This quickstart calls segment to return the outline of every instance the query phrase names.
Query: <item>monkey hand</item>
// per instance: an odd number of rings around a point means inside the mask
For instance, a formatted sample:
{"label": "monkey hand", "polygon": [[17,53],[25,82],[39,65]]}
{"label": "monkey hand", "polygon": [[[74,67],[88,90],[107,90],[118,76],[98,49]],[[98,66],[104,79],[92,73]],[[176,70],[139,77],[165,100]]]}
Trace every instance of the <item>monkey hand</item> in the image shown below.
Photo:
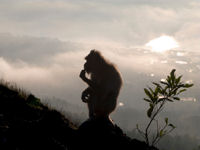
{"label": "monkey hand", "polygon": [[88,88],[83,91],[82,94],[81,98],[83,102],[87,103],[87,101],[88,103],[91,97],[91,92],[92,92],[91,88],[88,87]]}
{"label": "monkey hand", "polygon": [[86,71],[85,70],[81,70],[79,77],[84,81],[86,81],[87,80],[86,75],[85,77]]}
{"label": "monkey hand", "polygon": [[81,100],[82,98],[82,101],[86,103],[89,102],[90,96],[90,94],[86,93],[83,92],[82,95]]}

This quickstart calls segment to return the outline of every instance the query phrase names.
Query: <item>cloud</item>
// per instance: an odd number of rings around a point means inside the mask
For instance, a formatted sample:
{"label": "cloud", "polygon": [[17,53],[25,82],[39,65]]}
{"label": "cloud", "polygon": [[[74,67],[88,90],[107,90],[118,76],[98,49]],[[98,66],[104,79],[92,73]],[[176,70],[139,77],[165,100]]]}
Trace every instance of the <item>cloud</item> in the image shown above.
{"label": "cloud", "polygon": [[200,32],[200,25],[194,22],[188,22],[190,23],[185,23],[180,29],[180,30],[176,32],[175,36],[177,39],[178,40],[182,42],[181,44],[181,48],[182,48],[188,51],[193,51],[194,53],[194,51],[198,52],[200,48],[199,42],[200,38],[199,36]]}
{"label": "cloud", "polygon": [[[71,102],[74,103],[73,101],[75,98],[75,102],[79,101],[79,94],[77,93],[81,93],[81,88],[84,84],[81,83],[78,76],[79,74],[79,70],[82,68],[76,64],[77,65],[72,65],[71,59],[78,57],[79,53],[78,52],[76,53],[67,55],[64,57],[65,61],[65,63],[61,63],[60,61],[55,61],[48,65],[43,66],[34,64],[35,65],[28,64],[27,62],[23,62],[21,61],[12,63],[7,61],[3,58],[0,58],[0,77],[8,81],[17,83],[20,87],[24,88],[29,91],[30,91],[39,96],[42,98],[49,97],[49,98],[54,97],[61,98]],[[55,60],[57,59],[56,57]]]}
{"label": "cloud", "polygon": [[[119,43],[122,45],[128,46],[143,45],[149,41],[164,34],[174,36],[184,45],[185,41],[178,34],[187,23],[192,23],[199,24],[199,20],[200,14],[197,5],[194,1],[184,0],[172,1],[154,0],[150,1],[144,0],[134,0],[132,1],[128,0],[124,1],[120,0],[114,1],[115,0],[103,1],[88,1],[90,0],[83,1],[77,0],[73,1],[69,0],[66,1],[62,0],[56,0],[52,1],[48,0],[43,1],[39,0],[37,2],[20,0],[16,2],[7,1],[3,1],[0,6],[1,18],[0,16],[1,26],[0,32],[10,32],[19,35],[31,35],[39,37],[43,36],[48,37],[55,37],[59,39],[66,40],[101,44],[104,41],[115,43]],[[192,46],[190,49],[197,48]]]}
{"label": "cloud", "polygon": [[[79,72],[83,67],[85,55],[89,54],[90,49],[96,48],[100,50],[106,58],[117,65],[122,74],[124,81],[124,87],[120,99],[133,103],[129,97],[133,97],[135,92],[135,100],[140,98],[143,93],[143,89],[149,81],[155,80],[159,81],[160,79],[165,77],[174,67],[182,74],[186,74],[187,80],[196,79],[198,75],[199,71],[198,65],[199,61],[199,55],[190,53],[183,51],[170,51],[166,53],[157,54],[146,49],[133,47],[134,48],[119,47],[119,45],[113,44],[108,46],[102,45],[85,45],[80,43],[68,42],[62,42],[58,40],[50,38],[41,38],[26,36],[13,36],[9,34],[0,34],[0,52],[1,56],[0,63],[0,77],[4,78],[4,79],[16,82],[22,86],[39,95],[44,96],[56,97],[61,98],[78,103],[80,102],[80,95],[75,93],[81,93],[86,85],[79,79]],[[180,65],[175,62],[187,62],[187,65]],[[180,52],[185,54],[182,56],[176,55],[180,53]],[[193,74],[193,72],[198,72],[197,74]],[[192,70],[192,72],[188,70]]]}
{"label": "cloud", "polygon": [[[44,97],[46,96],[53,97],[53,96],[65,99],[72,99],[73,94],[71,93],[78,91],[77,93],[80,93],[81,83],[78,76],[83,63],[84,63],[84,57],[87,52],[84,50],[84,46],[78,43],[68,42],[62,42],[56,39],[48,38],[41,38],[25,36],[14,36],[10,34],[0,34],[0,78],[4,78],[6,80],[18,83],[20,87],[21,86],[31,91]],[[79,97],[73,99],[78,101]],[[74,93],[75,97],[78,95]]]}
{"label": "cloud", "polygon": [[14,36],[10,34],[4,33],[0,33],[0,53],[1,57],[3,57],[11,61],[24,61],[29,63],[38,64],[49,63],[48,60],[54,55],[58,53],[60,53],[80,50],[80,47],[83,48],[80,44],[72,42],[61,42],[61,41],[57,39],[41,37],[21,36]]}

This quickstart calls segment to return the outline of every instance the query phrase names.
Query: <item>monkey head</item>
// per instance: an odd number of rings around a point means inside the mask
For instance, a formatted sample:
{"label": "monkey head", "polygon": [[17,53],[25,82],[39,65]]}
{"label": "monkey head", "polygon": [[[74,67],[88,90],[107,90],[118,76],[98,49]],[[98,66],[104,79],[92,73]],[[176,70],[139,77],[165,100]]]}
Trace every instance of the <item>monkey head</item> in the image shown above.
{"label": "monkey head", "polygon": [[98,64],[98,61],[100,56],[100,52],[99,52],[95,50],[91,50],[89,54],[85,57],[86,63],[84,65],[84,70],[88,73],[93,73],[95,71]]}

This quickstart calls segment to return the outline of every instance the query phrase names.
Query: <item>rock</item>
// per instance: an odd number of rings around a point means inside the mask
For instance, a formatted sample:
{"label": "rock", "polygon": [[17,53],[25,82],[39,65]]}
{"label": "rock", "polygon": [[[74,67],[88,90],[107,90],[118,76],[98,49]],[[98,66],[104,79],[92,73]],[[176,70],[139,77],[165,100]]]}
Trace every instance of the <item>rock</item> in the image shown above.
{"label": "rock", "polygon": [[86,120],[78,129],[80,145],[79,146],[83,149],[89,149],[97,150],[101,149],[102,150],[111,149],[134,150],[132,149],[145,150],[153,150],[155,149],[150,147],[144,142],[142,142],[138,140],[129,138],[126,134],[124,134],[122,130],[108,118],[94,118]]}

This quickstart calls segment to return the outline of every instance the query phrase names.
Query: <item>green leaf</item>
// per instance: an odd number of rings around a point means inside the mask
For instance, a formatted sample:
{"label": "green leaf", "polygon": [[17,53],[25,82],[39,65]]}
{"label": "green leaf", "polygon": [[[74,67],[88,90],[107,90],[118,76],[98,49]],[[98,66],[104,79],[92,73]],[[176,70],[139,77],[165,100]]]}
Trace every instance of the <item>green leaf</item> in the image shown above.
{"label": "green leaf", "polygon": [[184,89],[180,90],[177,94],[178,95],[183,92],[187,90],[188,89]]}
{"label": "green leaf", "polygon": [[168,86],[167,86],[163,89],[161,89],[160,94],[165,95],[167,95],[167,92],[166,92],[168,88]]}
{"label": "green leaf", "polygon": [[175,76],[175,73],[176,69],[172,69],[172,71],[170,73],[171,76]]}
{"label": "green leaf", "polygon": [[182,83],[178,84],[178,87],[180,88],[186,86]]}
{"label": "green leaf", "polygon": [[182,75],[178,77],[175,82],[176,82],[177,85],[180,81],[182,77]]}
{"label": "green leaf", "polygon": [[166,100],[170,102],[172,102],[174,101],[168,98]]}
{"label": "green leaf", "polygon": [[161,87],[158,87],[158,93],[157,96],[159,93],[162,94],[163,90]]}
{"label": "green leaf", "polygon": [[150,108],[151,107],[154,107],[154,104],[153,103],[149,103]]}
{"label": "green leaf", "polygon": [[174,85],[175,77],[175,71],[177,70],[173,69],[170,74],[172,83],[172,85]]}
{"label": "green leaf", "polygon": [[163,130],[160,130],[159,136],[162,137],[164,134]]}
{"label": "green leaf", "polygon": [[184,84],[184,85],[185,88],[189,88],[193,86],[195,84]]}
{"label": "green leaf", "polygon": [[161,85],[155,82],[151,82],[158,87],[161,87]]}
{"label": "green leaf", "polygon": [[153,110],[154,107],[150,107],[147,112],[147,115],[150,119],[151,117]]}
{"label": "green leaf", "polygon": [[168,86],[170,85],[166,82],[162,81],[160,81],[160,83]]}
{"label": "green leaf", "polygon": [[165,123],[168,124],[168,118],[166,116],[165,120]]}
{"label": "green leaf", "polygon": [[145,101],[150,102],[151,102],[151,100],[144,98]]}
{"label": "green leaf", "polygon": [[151,95],[154,95],[154,92],[152,88],[148,87],[149,91],[150,89]]}
{"label": "green leaf", "polygon": [[177,90],[180,88],[177,87],[173,89],[172,94],[176,95],[177,94]]}
{"label": "green leaf", "polygon": [[144,88],[145,93],[153,102],[153,97],[149,91],[148,89]]}
{"label": "green leaf", "polygon": [[174,100],[180,100],[180,98],[178,97],[173,97]]}
{"label": "green leaf", "polygon": [[156,87],[155,89],[154,96],[157,96],[159,91],[159,87]]}
{"label": "green leaf", "polygon": [[167,76],[167,79],[166,79],[169,87],[172,87],[172,83],[171,78],[170,76]]}
{"label": "green leaf", "polygon": [[158,99],[157,103],[161,102],[165,100],[165,98],[162,98]]}
{"label": "green leaf", "polygon": [[167,125],[171,127],[173,128],[177,128],[172,124]]}

